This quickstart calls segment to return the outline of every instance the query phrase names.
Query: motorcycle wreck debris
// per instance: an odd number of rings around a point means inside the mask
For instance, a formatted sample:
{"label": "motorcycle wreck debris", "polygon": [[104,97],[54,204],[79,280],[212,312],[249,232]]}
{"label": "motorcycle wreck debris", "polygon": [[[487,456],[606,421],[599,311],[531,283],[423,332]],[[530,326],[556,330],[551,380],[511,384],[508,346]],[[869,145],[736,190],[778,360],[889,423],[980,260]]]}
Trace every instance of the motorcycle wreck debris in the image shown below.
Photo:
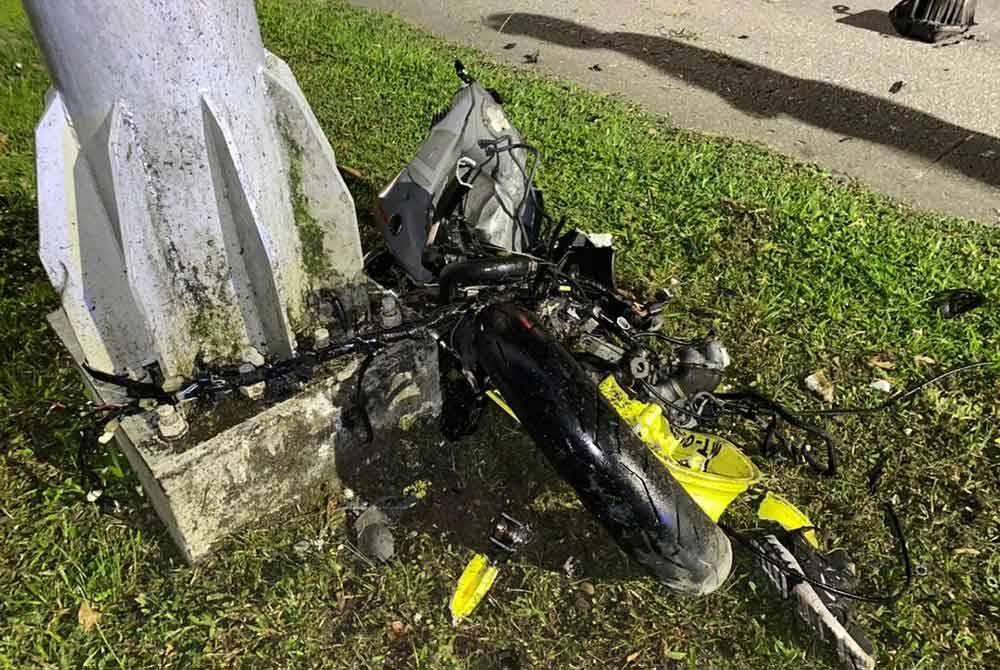
{"label": "motorcycle wreck debris", "polygon": [[[747,537],[719,522],[727,506],[760,480],[759,468],[733,442],[704,430],[728,416],[749,420],[762,427],[764,454],[780,449],[805,462],[815,474],[832,475],[836,469],[834,441],[828,434],[768,399],[752,392],[717,393],[731,360],[725,346],[714,334],[688,341],[662,332],[662,315],[672,295],[660,289],[650,301],[635,300],[616,287],[611,237],[574,229],[549,217],[534,179],[541,153],[525,141],[504,113],[500,96],[480,86],[457,61],[460,87],[448,109],[433,118],[429,135],[413,159],[379,195],[375,216],[387,249],[366,256],[366,269],[379,283],[396,288],[402,302],[428,320],[452,308],[451,316],[432,332],[440,347],[445,404],[440,428],[452,440],[474,432],[485,404],[492,402],[517,421],[619,547],[665,586],[678,594],[707,595],[722,586],[733,567],[733,541],[756,558],[783,598],[791,599],[805,621],[833,643],[848,668],[874,668],[872,644],[850,621],[855,600],[886,600],[885,596],[856,593],[854,565],[838,553],[822,553],[816,527],[796,506],[771,491],[756,494],[759,519],[774,530]],[[462,574],[449,606],[454,624],[469,616],[493,586],[502,568],[530,538],[530,529],[505,513],[496,523],[484,553],[474,554]],[[790,426],[824,446],[821,456],[784,438],[783,427]],[[893,514],[891,521],[908,577],[911,570],[901,529]]]}
{"label": "motorcycle wreck debris", "polygon": [[[671,304],[671,292],[661,289],[648,300],[637,300],[616,286],[611,236],[585,232],[550,218],[534,179],[541,157],[508,120],[499,95],[481,85],[456,61],[460,86],[449,107],[432,119],[429,135],[415,157],[378,196],[375,218],[386,246],[365,256],[365,271],[383,290],[382,318],[355,324],[339,309],[342,338],[306,343],[290,358],[250,370],[204,368],[172,394],[155,385],[90,370],[95,379],[123,387],[131,402],[103,409],[90,435],[96,440],[107,426],[151,398],[168,406],[192,399],[212,400],[253,384],[262,384],[264,399],[284,397],[327,362],[348,355],[364,355],[357,376],[358,407],[363,409],[361,380],[371,360],[397,341],[433,339],[438,345],[444,403],[440,427],[447,440],[474,433],[484,408],[493,402],[520,425],[617,546],[672,592],[693,596],[710,594],[726,582],[732,569],[734,546],[750,554],[806,623],[834,644],[847,668],[874,668],[873,646],[852,621],[854,602],[890,603],[909,585],[912,570],[901,525],[890,506],[886,506],[886,522],[896,542],[906,581],[897,594],[859,593],[855,565],[841,552],[823,552],[817,527],[805,514],[775,492],[753,490],[762,477],[758,465],[734,443],[712,431],[726,420],[747,421],[761,430],[760,457],[781,453],[802,462],[813,475],[833,476],[837,469],[835,440],[811,421],[815,417],[878,412],[911,397],[932,382],[986,363],[963,365],[894,395],[876,408],[795,412],[754,391],[718,392],[731,361],[725,345],[714,333],[688,340],[663,332],[663,315]],[[514,509],[496,519],[484,553],[472,556],[449,603],[454,624],[470,616],[532,534]],[[372,557],[387,560],[395,550],[384,503],[356,509],[355,531]],[[737,532],[723,520],[727,507],[740,496],[749,496],[764,530]],[[791,439],[789,429],[809,441]]]}

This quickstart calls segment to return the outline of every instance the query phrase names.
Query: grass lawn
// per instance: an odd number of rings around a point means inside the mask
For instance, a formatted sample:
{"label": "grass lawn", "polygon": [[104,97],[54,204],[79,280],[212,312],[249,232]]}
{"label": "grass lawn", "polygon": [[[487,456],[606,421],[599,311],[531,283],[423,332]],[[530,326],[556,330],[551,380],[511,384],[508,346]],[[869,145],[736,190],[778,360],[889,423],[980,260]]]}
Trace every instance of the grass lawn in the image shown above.
{"label": "grass lawn", "polygon": [[[86,500],[74,460],[77,417],[86,399],[65,355],[43,318],[58,303],[38,260],[32,135],[47,81],[17,0],[0,0],[0,657],[0,668],[630,668],[823,668],[835,663],[833,654],[795,626],[795,619],[742,556],[727,586],[706,599],[679,600],[627,564],[526,440],[497,412],[476,438],[445,446],[432,432],[416,433],[382,451],[356,485],[367,495],[390,494],[418,481],[429,493],[400,524],[398,561],[376,568],[351,550],[337,510],[301,510],[277,527],[241,532],[220,555],[193,569],[182,565],[121,458],[109,450],[94,461],[121,509],[108,515]],[[1000,231],[915,212],[856,185],[751,145],[679,131],[627,104],[492,62],[484,56],[429,37],[391,18],[319,1],[261,0],[259,10],[266,45],[290,64],[343,163],[363,175],[350,181],[360,212],[369,211],[374,193],[414,154],[433,113],[446,105],[456,86],[451,60],[459,55],[478,78],[506,96],[509,116],[546,157],[539,178],[550,209],[589,229],[616,233],[621,279],[639,295],[674,279],[677,296],[667,327],[681,336],[716,328],[731,347],[734,386],[752,386],[796,408],[818,407],[801,380],[821,368],[835,381],[838,404],[873,405],[884,397],[868,387],[875,378],[889,378],[897,388],[954,364],[999,358],[1000,311],[988,306],[951,321],[940,318],[925,302],[937,290],[971,285],[1000,299]],[[862,605],[858,616],[877,644],[881,668],[1000,668],[1000,455],[997,369],[992,367],[944,382],[893,414],[833,421],[828,427],[842,441],[842,474],[819,482],[791,461],[760,461],[769,486],[802,503],[830,546],[846,546],[881,587],[900,580],[877,503],[867,492],[868,473],[884,457],[880,495],[891,497],[906,528],[917,573],[913,588],[894,606]],[[446,614],[449,592],[489,518],[510,498],[541,535],[468,623],[453,630]],[[871,367],[867,361],[877,352],[896,365],[889,371]],[[579,562],[578,577],[569,578],[559,568],[571,555]],[[735,504],[734,523],[752,523],[747,504]],[[395,621],[413,626],[401,635],[391,633]],[[305,553],[294,548],[302,539],[316,540]]]}

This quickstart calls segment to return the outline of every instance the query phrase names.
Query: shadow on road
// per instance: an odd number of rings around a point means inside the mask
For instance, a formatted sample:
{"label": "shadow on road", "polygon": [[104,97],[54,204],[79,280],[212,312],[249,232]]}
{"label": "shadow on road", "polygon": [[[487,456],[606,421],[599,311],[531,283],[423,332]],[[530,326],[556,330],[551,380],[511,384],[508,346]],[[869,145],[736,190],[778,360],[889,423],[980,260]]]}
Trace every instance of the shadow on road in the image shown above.
{"label": "shadow on road", "polygon": [[654,66],[667,74],[720,96],[737,109],[760,118],[791,117],[809,125],[829,130],[846,138],[858,138],[917,155],[989,185],[1000,186],[1000,142],[997,138],[946,122],[933,116],[884,99],[824,82],[796,77],[670,38],[626,32],[605,32],[570,21],[539,14],[503,12],[485,17],[486,25],[506,35],[521,35],[575,49],[610,49]]}
{"label": "shadow on road", "polygon": [[872,9],[851,14],[849,6],[843,5],[835,5],[831,8],[837,13],[844,16],[835,23],[872,31],[887,37],[899,37],[893,27],[888,12]]}

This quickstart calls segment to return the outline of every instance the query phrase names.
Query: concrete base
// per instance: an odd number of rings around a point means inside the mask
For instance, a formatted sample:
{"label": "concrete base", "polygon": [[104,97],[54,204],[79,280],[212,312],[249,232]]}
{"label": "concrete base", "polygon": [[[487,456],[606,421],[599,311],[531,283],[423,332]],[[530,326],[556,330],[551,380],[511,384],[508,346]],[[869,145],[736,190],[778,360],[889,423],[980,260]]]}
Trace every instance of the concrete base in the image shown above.
{"label": "concrete base", "polygon": [[[272,514],[296,504],[314,504],[339,487],[338,461],[352,461],[368,450],[367,432],[356,404],[356,382],[362,356],[351,356],[329,362],[307,387],[289,399],[269,405],[239,397],[227,399],[206,414],[198,415],[194,407],[181,409],[189,414],[190,434],[178,442],[167,442],[158,435],[155,411],[125,418],[115,437],[141,481],[145,491],[185,559],[193,564],[204,557],[232,531],[256,523]],[[364,377],[364,398],[375,435],[409,427],[417,420],[439,414],[441,405],[436,344],[430,340],[399,343],[373,359]],[[64,313],[58,309],[48,319],[79,365],[83,357]],[[117,402],[122,398],[120,389],[97,382],[80,370],[90,392],[97,402]]]}

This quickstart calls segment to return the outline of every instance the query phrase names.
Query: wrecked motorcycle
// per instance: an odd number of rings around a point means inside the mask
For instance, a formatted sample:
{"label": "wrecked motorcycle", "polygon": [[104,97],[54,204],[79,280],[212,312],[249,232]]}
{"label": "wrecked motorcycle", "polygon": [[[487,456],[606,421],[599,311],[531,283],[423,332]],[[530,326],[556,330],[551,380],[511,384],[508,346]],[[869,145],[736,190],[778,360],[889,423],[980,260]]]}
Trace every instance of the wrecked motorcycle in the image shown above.
{"label": "wrecked motorcycle", "polygon": [[[661,289],[650,300],[636,300],[616,287],[611,237],[570,228],[549,216],[534,178],[541,157],[508,120],[499,94],[480,85],[456,62],[461,85],[448,108],[433,117],[429,135],[415,157],[379,195],[375,217],[386,247],[365,257],[366,274],[397,294],[386,299],[381,328],[370,322],[355,324],[334,296],[332,302],[346,340],[304,343],[292,357],[253,368],[200,365],[176,392],[167,392],[156,375],[138,380],[85,367],[94,379],[123,388],[128,403],[94,409],[97,420],[86,430],[80,446],[110,440],[119,418],[144,411],[144,399],[171,405],[192,400],[211,402],[255,383],[265,386],[265,400],[276,402],[294,392],[321,364],[343,355],[365,354],[356,376],[357,406],[370,437],[362,384],[371,359],[398,341],[431,338],[439,344],[444,401],[441,429],[452,440],[473,432],[486,403],[496,403],[521,426],[620,548],[663,584],[679,594],[709,594],[723,584],[731,571],[734,542],[754,556],[784,598],[792,599],[803,619],[832,642],[851,668],[873,668],[872,644],[850,621],[853,601],[890,602],[898,596],[857,593],[855,569],[843,553],[820,551],[818,533],[806,515],[775,492],[757,494],[757,517],[775,530],[750,538],[719,521],[729,504],[761,479],[756,465],[733,442],[705,430],[729,416],[750,421],[762,429],[762,454],[781,451],[803,462],[816,474],[832,475],[837,467],[833,440],[827,433],[770,399],[751,391],[717,392],[731,359],[715,334],[688,341],[663,333],[662,320],[672,295]],[[450,604],[454,622],[470,615],[496,580],[500,566],[531,538],[530,528],[505,512],[495,523],[486,554],[476,554],[466,567]],[[897,543],[908,587],[912,570],[900,524],[888,505],[886,519]],[[947,376],[985,363],[956,367],[886,401],[876,412]],[[787,438],[790,428],[820,449]],[[812,411],[812,415],[850,413],[858,410]],[[404,322],[396,298],[410,319]]]}
{"label": "wrecked motorcycle", "polygon": [[[454,318],[434,332],[441,349],[445,400],[441,430],[452,440],[473,431],[484,404],[491,400],[516,419],[618,546],[668,588],[684,594],[709,594],[726,581],[733,563],[730,536],[754,555],[785,598],[794,598],[803,618],[836,644],[840,656],[850,668],[874,668],[871,642],[849,622],[852,599],[880,602],[893,596],[867,596],[851,592],[856,582],[853,565],[838,552],[822,553],[811,521],[788,501],[771,491],[759,498],[758,516],[782,529],[752,540],[718,523],[728,504],[761,478],[755,464],[727,439],[698,430],[724,413],[751,419],[764,428],[764,449],[784,448],[802,459],[817,473],[834,474],[836,466],[832,437],[756,393],[715,393],[730,361],[724,345],[712,335],[688,342],[661,332],[661,316],[671,294],[662,289],[649,301],[634,300],[616,287],[610,237],[571,229],[547,216],[541,191],[532,182],[541,158],[506,118],[499,93],[480,86],[457,61],[456,70],[462,84],[448,108],[433,118],[429,135],[414,158],[379,195],[375,216],[387,249],[367,256],[366,269],[384,284],[401,286],[400,296],[417,313],[457,306]],[[454,622],[470,614],[493,584],[500,565],[530,538],[530,529],[504,513],[489,538],[492,551],[472,557],[450,602]],[[825,459],[811,449],[795,448],[781,433],[784,424],[804,432],[824,447]],[[889,523],[897,538],[909,578],[909,562],[899,524],[889,509]]]}

